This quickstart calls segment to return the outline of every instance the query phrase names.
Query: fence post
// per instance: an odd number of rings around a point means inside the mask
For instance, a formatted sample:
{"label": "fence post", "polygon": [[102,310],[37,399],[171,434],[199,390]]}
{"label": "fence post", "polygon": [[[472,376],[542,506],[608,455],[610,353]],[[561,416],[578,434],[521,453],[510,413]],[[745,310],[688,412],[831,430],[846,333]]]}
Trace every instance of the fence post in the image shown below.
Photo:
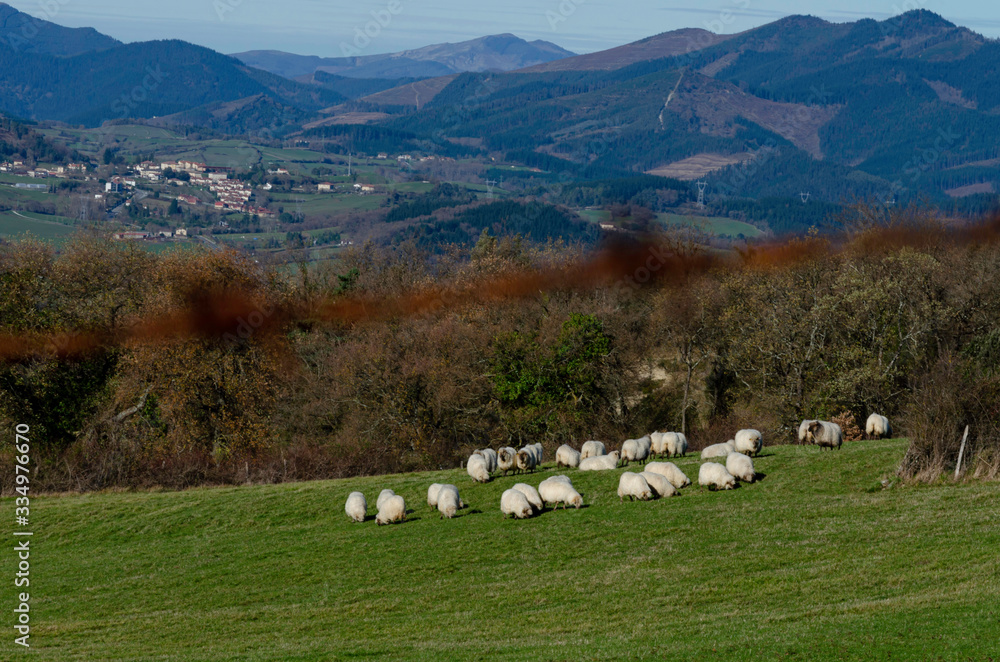
{"label": "fence post", "polygon": [[969,425],[966,425],[960,448],[960,451],[954,477],[955,480],[958,480],[962,464],[964,452],[969,431]]}

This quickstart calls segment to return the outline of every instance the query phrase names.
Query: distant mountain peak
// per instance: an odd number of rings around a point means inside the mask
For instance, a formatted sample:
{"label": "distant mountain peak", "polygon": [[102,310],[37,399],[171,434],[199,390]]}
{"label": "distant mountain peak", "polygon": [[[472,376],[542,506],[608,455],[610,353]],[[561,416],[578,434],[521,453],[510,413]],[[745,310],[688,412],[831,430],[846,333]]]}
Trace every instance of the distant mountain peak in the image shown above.
{"label": "distant mountain peak", "polygon": [[6,46],[17,52],[68,57],[88,52],[106,50],[122,44],[118,41],[91,28],[67,28],[20,11],[6,3],[0,2],[0,46]]}

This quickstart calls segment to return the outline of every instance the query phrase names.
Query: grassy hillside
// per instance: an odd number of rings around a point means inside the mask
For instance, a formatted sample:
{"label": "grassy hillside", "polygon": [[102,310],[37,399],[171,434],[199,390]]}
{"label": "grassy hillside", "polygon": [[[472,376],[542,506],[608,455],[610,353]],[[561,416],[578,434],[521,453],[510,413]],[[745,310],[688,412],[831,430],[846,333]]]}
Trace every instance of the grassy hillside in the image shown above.
{"label": "grassy hillside", "polygon": [[[518,480],[510,477],[477,486],[460,470],[275,486],[36,498],[32,504],[33,660],[154,660],[507,659],[551,660],[622,659],[755,660],[985,659],[996,651],[1000,594],[995,558],[1000,536],[996,506],[1000,485],[981,484],[881,488],[898,463],[907,444],[891,441],[849,443],[842,451],[822,453],[813,447],[768,447],[755,463],[764,480],[731,492],[713,493],[690,487],[671,500],[619,504],[615,494],[619,472],[570,473],[588,506],[580,510],[549,512],[529,521],[503,520],[498,507],[500,493]],[[404,496],[412,512],[404,525],[349,524],[342,509],[349,491],[364,490],[373,516],[378,491],[388,486]],[[455,482],[469,507],[453,521],[442,521],[425,504],[430,482]],[[676,463],[695,478],[699,461],[691,454]],[[535,484],[554,472],[549,464],[527,481]],[[12,584],[4,581],[3,604],[14,601]],[[14,567],[9,549],[4,566]]]}

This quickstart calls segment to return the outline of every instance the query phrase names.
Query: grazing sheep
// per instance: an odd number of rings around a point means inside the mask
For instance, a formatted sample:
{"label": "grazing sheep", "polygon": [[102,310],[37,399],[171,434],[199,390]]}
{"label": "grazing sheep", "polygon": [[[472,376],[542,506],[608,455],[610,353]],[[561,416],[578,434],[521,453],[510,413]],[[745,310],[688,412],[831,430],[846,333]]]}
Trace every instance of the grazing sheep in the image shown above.
{"label": "grazing sheep", "polygon": [[762,436],[760,432],[754,429],[744,429],[737,432],[734,439],[736,452],[748,455],[757,455],[762,448]]}
{"label": "grazing sheep", "polygon": [[505,477],[509,471],[516,471],[516,450],[511,447],[503,447],[498,452],[498,469],[502,471]]}
{"label": "grazing sheep", "polygon": [[670,497],[679,494],[677,488],[662,474],[645,471],[638,474],[644,478],[651,489],[658,497]]}
{"label": "grazing sheep", "polygon": [[355,522],[364,522],[367,514],[367,502],[362,492],[355,491],[349,494],[345,507],[345,512],[350,519]]}
{"label": "grazing sheep", "polygon": [[439,494],[437,507],[441,514],[441,518],[453,518],[457,511],[462,506],[457,487],[450,485],[442,486]]}
{"label": "grazing sheep", "polygon": [[491,481],[486,458],[480,455],[471,455],[467,463],[467,472],[472,479],[477,482],[484,483]]}
{"label": "grazing sheep", "polygon": [[517,470],[523,472],[534,471],[537,464],[537,449],[525,447],[518,451],[515,456]]}
{"label": "grazing sheep", "polygon": [[674,432],[664,433],[663,441],[666,447],[667,454],[671,457],[686,455],[688,448],[688,442],[684,433]]}
{"label": "grazing sheep", "polygon": [[438,501],[440,499],[440,495],[446,491],[450,491],[454,492],[458,502],[458,508],[461,509],[465,508],[465,505],[461,498],[460,499],[459,492],[457,486],[450,484],[439,485]]}
{"label": "grazing sheep", "polygon": [[731,440],[723,444],[715,444],[708,446],[701,451],[701,459],[707,459],[725,457],[731,452],[735,452],[735,442]]}
{"label": "grazing sheep", "polygon": [[438,497],[440,490],[443,486],[443,485],[435,483],[429,486],[428,491],[427,502],[429,507],[433,508],[437,508],[438,502]]}
{"label": "grazing sheep", "polygon": [[812,422],[807,426],[806,437],[808,442],[819,446],[821,450],[825,447],[839,450],[843,442],[843,435],[841,427],[835,423],[817,420]]}
{"label": "grazing sheep", "polygon": [[591,457],[602,456],[608,454],[603,443],[599,441],[588,441],[583,444],[581,451],[581,460],[583,460]]}
{"label": "grazing sheep", "polygon": [[645,435],[635,440],[639,443],[640,447],[644,448],[647,456],[651,453],[652,441],[650,435]]}
{"label": "grazing sheep", "polygon": [[612,470],[617,468],[620,456],[620,451],[614,451],[609,454],[582,459],[579,468],[580,471],[589,471]]}
{"label": "grazing sheep", "polygon": [[807,427],[817,419],[806,419],[801,422],[798,431],[798,441],[803,444],[807,442]]}
{"label": "grazing sheep", "polygon": [[664,437],[667,433],[657,431],[650,434],[651,444],[651,456],[655,457],[666,453],[666,442]]}
{"label": "grazing sheep", "polygon": [[618,491],[621,503],[627,495],[632,500],[637,498],[643,500],[649,500],[653,498],[653,492],[646,480],[639,474],[631,472],[623,472],[620,477]]}
{"label": "grazing sheep", "polygon": [[743,453],[735,452],[727,455],[725,468],[733,476],[743,482],[754,482],[755,478],[755,470],[751,458]]}
{"label": "grazing sheep", "polygon": [[536,466],[541,466],[543,462],[544,456],[544,451],[543,447],[541,443],[536,443],[525,448],[530,448],[536,450]]}
{"label": "grazing sheep", "polygon": [[511,488],[524,494],[530,504],[535,508],[537,513],[540,513],[544,508],[544,503],[537,490],[533,486],[523,483],[519,483],[512,486]]}
{"label": "grazing sheep", "polygon": [[892,430],[888,418],[876,413],[872,413],[868,418],[866,424],[866,435],[870,438],[888,438],[892,436]]}
{"label": "grazing sheep", "polygon": [[394,491],[390,489],[383,489],[380,493],[376,503],[376,509],[380,511],[385,501],[389,498],[396,495]]}
{"label": "grazing sheep", "polygon": [[651,462],[644,467],[646,472],[656,473],[661,475],[668,479],[675,488],[680,489],[691,484],[689,478],[674,464],[670,462]]}
{"label": "grazing sheep", "polygon": [[395,494],[386,498],[379,507],[376,517],[376,524],[379,525],[392,524],[390,523],[405,521],[405,516],[406,510],[404,498]]}
{"label": "grazing sheep", "polygon": [[581,453],[568,445],[564,444],[557,449],[555,457],[557,466],[561,467],[578,468],[581,460]]}
{"label": "grazing sheep", "polygon": [[497,470],[497,453],[491,449],[482,449],[474,451],[474,454],[483,456],[487,461],[487,470],[491,474]]}
{"label": "grazing sheep", "polygon": [[628,439],[623,443],[621,452],[623,463],[627,466],[630,461],[642,462],[645,463],[649,453],[649,448],[638,440],[632,439]]}
{"label": "grazing sheep", "polygon": [[501,509],[505,519],[510,515],[517,519],[531,518],[534,514],[533,508],[523,493],[514,489],[508,489],[502,494],[501,501]]}
{"label": "grazing sheep", "polygon": [[579,509],[582,505],[582,497],[576,490],[567,476],[560,475],[551,477],[541,482],[538,489],[539,494],[545,503],[557,504],[562,503],[564,508],[571,505]]}
{"label": "grazing sheep", "polygon": [[736,486],[736,478],[728,472],[724,466],[720,464],[712,462],[701,464],[699,471],[699,485],[706,486],[711,490],[720,489],[734,489]]}

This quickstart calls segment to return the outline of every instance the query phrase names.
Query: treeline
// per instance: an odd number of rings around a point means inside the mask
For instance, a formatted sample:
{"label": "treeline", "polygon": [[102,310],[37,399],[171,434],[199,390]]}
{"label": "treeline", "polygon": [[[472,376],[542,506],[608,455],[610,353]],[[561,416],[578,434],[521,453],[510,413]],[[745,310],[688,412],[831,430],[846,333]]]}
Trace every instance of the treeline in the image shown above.
{"label": "treeline", "polygon": [[[761,429],[768,443],[795,443],[797,423],[805,417],[862,421],[877,410],[913,441],[900,473],[930,480],[953,469],[964,425],[971,425],[965,465],[976,475],[1000,476],[1000,244],[981,240],[965,244],[925,215],[904,209],[888,219],[890,231],[877,227],[878,214],[858,213],[852,236],[838,243],[814,237],[714,260],[713,270],[695,268],[709,257],[696,247],[667,237],[644,252],[643,272],[593,289],[550,290],[548,280],[524,291],[525,268],[546,268],[548,274],[564,273],[582,257],[580,249],[482,233],[474,245],[431,256],[411,241],[391,251],[370,245],[349,251],[335,270],[281,276],[236,253],[186,251],[158,256],[95,238],[76,239],[58,253],[30,241],[0,246],[0,333],[25,340],[56,333],[40,353],[0,364],[0,425],[30,424],[38,466],[33,485],[55,490],[292,480],[456,466],[471,448],[540,441],[549,449],[597,437],[613,444],[658,429],[685,429],[695,448],[728,439],[739,426]],[[241,327],[228,334],[186,334],[184,324],[225,302],[240,313]],[[79,356],[66,352],[81,343],[59,333],[75,329],[96,331],[102,347]],[[3,461],[3,488],[12,488],[11,461]],[[518,298],[500,297],[514,281],[522,284]],[[421,314],[385,319],[383,314],[413,309]],[[330,319],[330,310],[344,310],[353,322]],[[646,287],[651,274],[670,272],[670,277]],[[348,296],[365,303],[331,309]],[[430,285],[439,294],[412,296]],[[462,297],[471,288],[488,298]]]}

